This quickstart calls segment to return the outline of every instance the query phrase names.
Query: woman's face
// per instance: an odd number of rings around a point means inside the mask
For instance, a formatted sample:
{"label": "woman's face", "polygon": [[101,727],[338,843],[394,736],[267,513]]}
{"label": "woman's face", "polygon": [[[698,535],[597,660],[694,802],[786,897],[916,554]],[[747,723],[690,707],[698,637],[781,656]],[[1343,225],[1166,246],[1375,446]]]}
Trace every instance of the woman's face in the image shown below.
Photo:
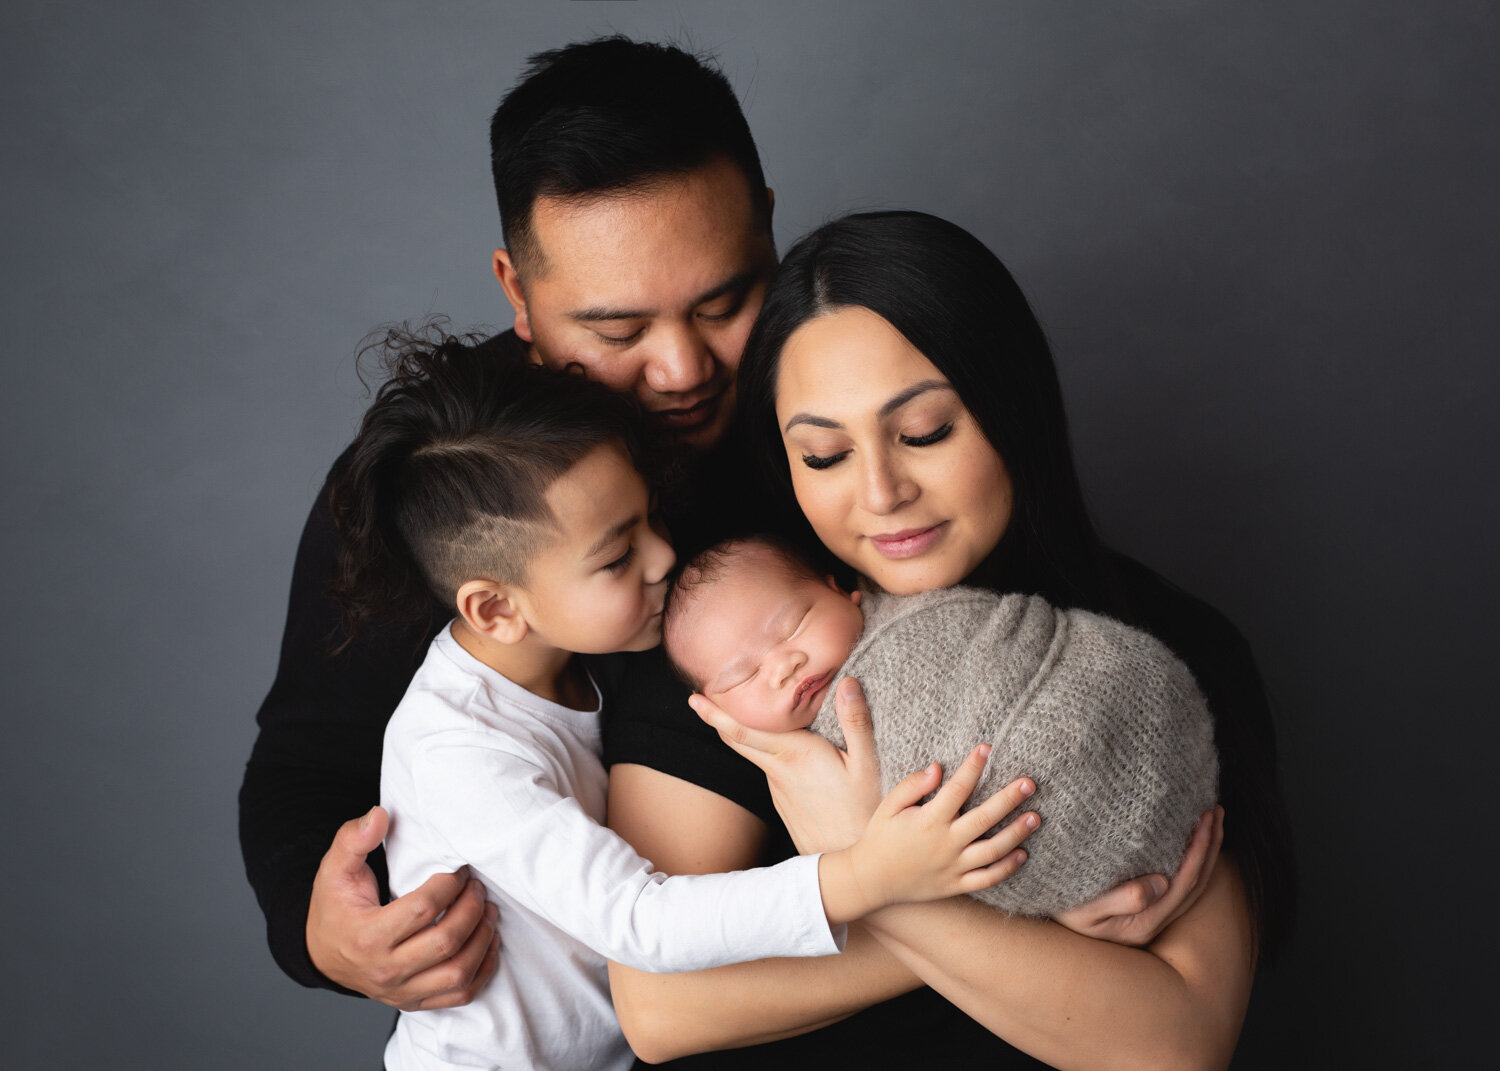
{"label": "woman's face", "polygon": [[1014,494],[1007,468],[953,388],[935,367],[882,317],[866,309],[849,306],[821,316],[796,329],[782,350],[776,392],[776,412],[798,502],[821,541],[844,561],[890,593],[907,594],[958,584],[996,547],[1010,520]]}

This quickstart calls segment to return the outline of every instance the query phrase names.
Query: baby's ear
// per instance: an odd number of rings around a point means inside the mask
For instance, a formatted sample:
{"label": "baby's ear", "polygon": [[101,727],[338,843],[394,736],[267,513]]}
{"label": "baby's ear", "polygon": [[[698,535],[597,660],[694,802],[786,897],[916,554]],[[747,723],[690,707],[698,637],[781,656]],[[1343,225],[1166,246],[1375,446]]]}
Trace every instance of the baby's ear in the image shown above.
{"label": "baby's ear", "polygon": [[845,593],[832,574],[826,574],[824,582],[834,591],[841,595],[847,595],[853,604],[858,606],[860,602],[862,593],[857,589],[849,593]]}

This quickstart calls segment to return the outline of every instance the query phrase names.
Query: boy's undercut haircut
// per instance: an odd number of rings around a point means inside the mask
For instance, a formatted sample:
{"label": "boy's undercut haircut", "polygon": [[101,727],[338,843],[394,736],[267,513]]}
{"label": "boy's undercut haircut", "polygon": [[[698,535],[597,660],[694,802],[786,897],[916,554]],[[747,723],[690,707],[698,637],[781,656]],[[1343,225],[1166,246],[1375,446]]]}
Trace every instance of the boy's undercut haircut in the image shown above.
{"label": "boy's undercut haircut", "polygon": [[[739,556],[747,551],[760,552],[769,557],[772,567],[777,569],[788,579],[822,583],[823,576],[790,541],[774,534],[756,534],[724,540],[705,549],[679,565],[671,579],[664,602],[662,629],[664,642],[696,591],[721,580]],[[672,652],[670,642],[663,647],[670,665],[678,677],[696,692],[704,682],[697,679],[678,660]]]}
{"label": "boy's undercut haircut", "polygon": [[518,268],[537,273],[544,269],[531,226],[534,203],[541,197],[573,197],[648,189],[657,181],[689,172],[719,157],[734,162],[747,181],[757,226],[770,234],[771,209],[758,152],[736,96],[724,75],[707,60],[669,45],[634,41],[618,34],[532,55],[524,76],[499,104],[490,125],[491,165],[505,244]]}
{"label": "boy's undercut haircut", "polygon": [[451,613],[459,587],[474,578],[524,585],[530,563],[555,520],[545,498],[552,483],[597,446],[618,442],[634,459],[637,453],[636,415],[630,400],[578,375],[549,370],[518,358],[508,360],[469,340],[412,331],[402,327],[368,348],[381,354],[389,370],[334,481],[331,504],[342,539],[335,592],[343,608],[348,636],[369,618],[419,607],[435,596]]}

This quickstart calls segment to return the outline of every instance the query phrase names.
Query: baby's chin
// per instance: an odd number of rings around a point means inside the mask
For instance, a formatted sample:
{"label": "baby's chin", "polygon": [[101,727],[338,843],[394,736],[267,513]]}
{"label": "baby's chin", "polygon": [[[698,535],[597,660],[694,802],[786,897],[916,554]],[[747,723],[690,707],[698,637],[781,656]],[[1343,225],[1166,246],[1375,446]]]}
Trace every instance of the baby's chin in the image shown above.
{"label": "baby's chin", "polygon": [[789,732],[807,728],[816,717],[817,710],[801,712],[795,710],[778,714],[772,717],[766,717],[763,711],[739,712],[726,708],[726,713],[746,727],[768,732]]}

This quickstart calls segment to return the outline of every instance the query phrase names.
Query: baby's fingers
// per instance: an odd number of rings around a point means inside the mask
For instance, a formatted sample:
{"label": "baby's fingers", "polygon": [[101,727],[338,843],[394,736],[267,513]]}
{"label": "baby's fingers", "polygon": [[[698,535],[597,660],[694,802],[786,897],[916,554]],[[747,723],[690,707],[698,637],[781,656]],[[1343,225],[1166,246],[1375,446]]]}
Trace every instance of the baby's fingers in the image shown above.
{"label": "baby's fingers", "polygon": [[[1022,777],[1004,787],[960,817],[954,824],[955,832],[971,840],[980,837],[988,830],[998,824],[1001,819],[1022,804],[1035,790],[1035,784],[1031,779]],[[1013,822],[1010,827],[1018,825]]]}

